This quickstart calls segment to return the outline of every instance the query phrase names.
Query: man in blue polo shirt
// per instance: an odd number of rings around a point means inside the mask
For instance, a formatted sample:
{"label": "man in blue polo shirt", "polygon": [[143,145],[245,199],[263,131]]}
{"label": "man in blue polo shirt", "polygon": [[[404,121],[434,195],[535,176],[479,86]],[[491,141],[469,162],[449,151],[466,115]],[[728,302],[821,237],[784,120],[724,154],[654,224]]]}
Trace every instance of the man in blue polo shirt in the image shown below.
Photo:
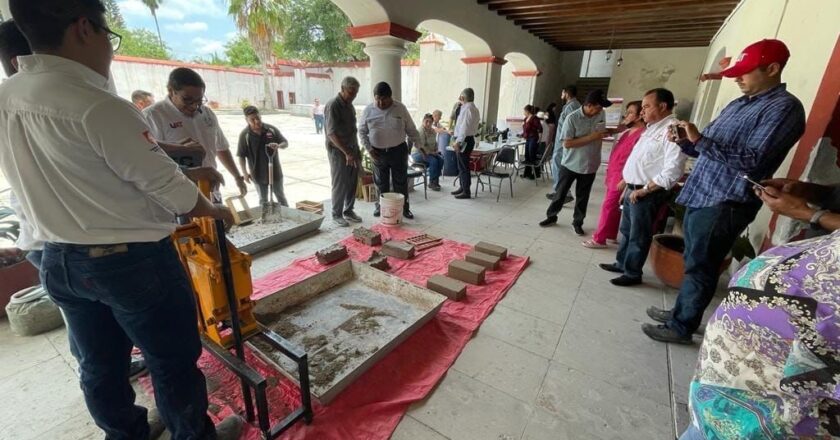
{"label": "man in blue polo shirt", "polygon": [[643,324],[642,329],[650,338],[663,342],[692,343],[692,334],[700,325],[704,311],[714,295],[722,262],[736,240],[753,220],[761,206],[761,200],[753,193],[753,186],[744,176],[756,181],[770,178],[780,166],[789,151],[805,130],[805,114],[801,102],[786,90],[786,85],[781,82],[781,74],[789,58],[789,51],[782,41],[765,39],[749,46],[742,52],[734,66],[720,73],[725,77],[734,78],[744,95],[725,107],[717,119],[700,132],[695,125],[684,121],[678,122],[687,134],[681,139],[672,138],[688,156],[699,158],[676,202],[687,207],[683,224],[685,235],[685,274],[674,309],[666,311],[652,306],[647,312],[652,319],[664,323],[660,325]]}

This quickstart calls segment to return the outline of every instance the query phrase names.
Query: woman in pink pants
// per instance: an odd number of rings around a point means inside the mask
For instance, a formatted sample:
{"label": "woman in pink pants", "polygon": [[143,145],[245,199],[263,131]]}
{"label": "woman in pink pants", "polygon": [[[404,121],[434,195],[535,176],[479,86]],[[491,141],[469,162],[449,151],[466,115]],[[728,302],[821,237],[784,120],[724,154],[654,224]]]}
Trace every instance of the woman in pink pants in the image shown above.
{"label": "woman in pink pants", "polygon": [[601,209],[598,226],[591,239],[583,242],[583,246],[589,248],[606,248],[606,240],[616,240],[621,217],[620,202],[624,187],[622,172],[625,164],[633,148],[639,139],[645,128],[645,124],[640,115],[641,109],[641,101],[632,101],[627,104],[624,118],[621,124],[628,128],[622,133],[612,149],[607,167],[606,180],[606,192]]}

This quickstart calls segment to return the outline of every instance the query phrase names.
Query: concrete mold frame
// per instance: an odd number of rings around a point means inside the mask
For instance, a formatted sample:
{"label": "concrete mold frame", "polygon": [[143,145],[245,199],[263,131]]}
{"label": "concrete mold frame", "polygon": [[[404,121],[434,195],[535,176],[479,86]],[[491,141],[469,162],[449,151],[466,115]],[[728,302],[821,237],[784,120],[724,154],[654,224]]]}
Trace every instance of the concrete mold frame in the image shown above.
{"label": "concrete mold frame", "polygon": [[[322,404],[327,404],[356,379],[435,315],[447,298],[441,295],[361,263],[347,260],[301,282],[280,290],[257,301],[254,313],[260,323],[308,352],[312,395]],[[297,367],[266,344],[254,339],[248,342],[258,355],[291,379],[296,381]]]}

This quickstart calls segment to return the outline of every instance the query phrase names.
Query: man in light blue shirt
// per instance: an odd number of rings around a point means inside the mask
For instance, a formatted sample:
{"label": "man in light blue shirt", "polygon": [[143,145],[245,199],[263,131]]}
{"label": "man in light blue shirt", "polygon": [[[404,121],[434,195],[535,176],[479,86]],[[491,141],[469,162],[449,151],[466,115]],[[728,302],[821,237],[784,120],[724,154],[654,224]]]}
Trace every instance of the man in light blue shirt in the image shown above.
{"label": "man in light blue shirt", "polygon": [[[553,200],[554,193],[558,190],[559,182],[559,177],[558,172],[562,164],[562,160],[565,149],[560,141],[560,137],[564,122],[569,115],[580,108],[581,105],[577,98],[577,87],[574,85],[568,85],[563,89],[561,97],[565,102],[557,121],[557,130],[555,138],[555,142],[552,159],[553,164],[552,168],[553,182],[553,192],[545,195],[549,200]],[[567,203],[573,200],[572,196],[567,196],[567,200],[563,203]]]}
{"label": "man in light blue shirt", "polygon": [[573,224],[576,235],[585,236],[582,226],[589,197],[596,173],[601,161],[601,141],[609,134],[606,129],[603,108],[609,107],[612,103],[606,99],[602,90],[598,89],[588,94],[582,107],[568,115],[564,122],[557,141],[566,151],[558,168],[559,184],[546,214],[546,219],[540,222],[540,226],[546,227],[555,224],[572,184],[575,183],[576,200]]}

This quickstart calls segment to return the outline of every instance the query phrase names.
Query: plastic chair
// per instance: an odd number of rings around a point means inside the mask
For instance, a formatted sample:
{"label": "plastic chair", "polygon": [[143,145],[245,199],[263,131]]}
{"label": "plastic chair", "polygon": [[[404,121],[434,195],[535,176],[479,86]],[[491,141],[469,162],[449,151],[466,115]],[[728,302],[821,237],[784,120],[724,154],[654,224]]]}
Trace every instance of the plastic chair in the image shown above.
{"label": "plastic chair", "polygon": [[[498,178],[497,204],[500,199],[502,181],[507,179],[509,182],[511,198],[513,198],[513,180],[512,173],[508,171],[501,171],[496,168],[500,165],[505,169],[516,169],[516,150],[512,147],[505,146],[499,151],[493,155],[491,160],[492,166],[488,169],[483,170],[478,173],[478,182],[483,185],[482,176],[486,176],[488,181],[488,185],[492,194],[492,178]],[[476,192],[475,197],[477,197],[478,191],[478,185],[476,185]]]}
{"label": "plastic chair", "polygon": [[[541,172],[541,178],[545,183],[546,179],[546,174],[550,173],[551,169],[550,168],[551,165],[550,160],[553,154],[553,145],[548,145],[542,155],[536,163],[521,162],[520,167],[525,169],[530,168],[532,169],[532,173],[535,175],[538,168]],[[536,185],[538,186],[538,182],[537,179],[534,179]]]}
{"label": "plastic chair", "polygon": [[422,184],[424,189],[424,199],[428,199],[427,195],[428,179],[428,173],[427,166],[424,164],[419,162],[415,162],[411,156],[409,156],[409,168],[407,174],[407,178],[411,179],[412,178],[416,179],[412,186],[415,187]]}

